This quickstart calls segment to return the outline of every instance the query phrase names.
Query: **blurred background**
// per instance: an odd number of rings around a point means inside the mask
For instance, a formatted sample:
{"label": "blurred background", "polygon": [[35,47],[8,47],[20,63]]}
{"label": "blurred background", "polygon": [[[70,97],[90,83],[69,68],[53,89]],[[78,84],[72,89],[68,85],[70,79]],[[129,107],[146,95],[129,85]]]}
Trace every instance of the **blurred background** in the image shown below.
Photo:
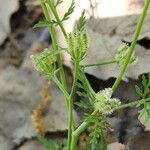
{"label": "blurred background", "polygon": [[[51,39],[47,29],[33,29],[34,24],[43,19],[43,15],[39,0],[0,0],[0,150],[44,150],[43,146],[39,144],[36,138],[37,133],[45,134],[52,144],[56,143],[61,147],[65,147],[64,139],[66,138],[67,130],[67,115],[65,105],[63,100],[63,96],[54,84],[48,79],[35,71],[30,59],[30,55],[35,55],[41,53],[45,47],[51,47]],[[86,29],[90,37],[90,45],[87,58],[81,63],[86,64],[94,63],[101,60],[111,59],[120,45],[126,43],[130,44],[141,10],[144,4],[144,0],[76,0],[76,6],[75,11],[71,16],[70,20],[65,23],[64,25],[67,32],[73,31],[75,24],[81,13],[85,8],[87,18]],[[124,150],[128,148],[132,150],[149,150],[150,144],[149,142],[150,138],[150,123],[145,127],[138,121],[138,109],[131,108],[114,114],[110,118],[110,122],[114,131],[110,132],[108,137],[109,150]],[[134,85],[139,84],[139,79],[141,75],[150,72],[150,14],[148,13],[144,26],[136,46],[136,56],[139,58],[136,64],[130,66],[119,88],[115,94],[115,96],[121,99],[123,103],[138,99],[134,89]],[[85,69],[87,77],[95,91],[111,86],[115,80],[119,71],[119,67],[115,65],[99,67]],[[68,87],[70,87],[72,82],[72,66],[70,62],[70,57],[66,54],[62,54],[66,72]],[[62,4],[58,8],[60,18],[65,13],[72,0],[64,0]],[[83,111],[75,105],[74,113],[78,123],[82,120]],[[57,38],[60,45],[65,46],[65,41],[59,28],[57,31]],[[80,137],[79,144],[79,149],[82,150],[82,145],[87,139],[86,133]],[[77,95],[75,101],[79,101]]]}

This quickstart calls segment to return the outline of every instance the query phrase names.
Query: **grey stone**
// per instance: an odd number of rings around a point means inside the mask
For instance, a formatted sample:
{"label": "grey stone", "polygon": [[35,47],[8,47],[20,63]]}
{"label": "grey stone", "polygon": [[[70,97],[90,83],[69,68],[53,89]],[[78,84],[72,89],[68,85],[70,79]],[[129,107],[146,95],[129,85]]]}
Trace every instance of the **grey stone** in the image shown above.
{"label": "grey stone", "polygon": [[0,150],[12,150],[13,146],[14,148],[14,143],[12,143],[10,139],[0,134]]}
{"label": "grey stone", "polygon": [[9,34],[11,30],[10,25],[10,18],[13,13],[18,10],[19,6],[19,1],[17,0],[4,0],[6,1],[0,0],[0,14],[1,12],[0,19],[0,46],[2,43],[8,35]]}
{"label": "grey stone", "polygon": [[[31,115],[33,111],[39,104],[42,98],[41,95],[41,90],[46,78],[42,76],[37,72],[29,69],[30,68],[23,68],[17,69],[13,67],[9,67],[1,71],[0,78],[0,129],[2,130],[2,134],[6,135],[7,137],[11,139],[11,142],[18,143],[19,143],[25,138],[29,138],[34,137],[37,135],[36,134],[31,121]],[[53,83],[49,92],[49,93],[52,98],[51,102],[47,107],[47,109],[44,114],[43,119],[46,129],[44,130],[52,132],[61,131],[65,131],[67,128],[67,115],[65,103],[63,97],[63,96],[59,90]]]}

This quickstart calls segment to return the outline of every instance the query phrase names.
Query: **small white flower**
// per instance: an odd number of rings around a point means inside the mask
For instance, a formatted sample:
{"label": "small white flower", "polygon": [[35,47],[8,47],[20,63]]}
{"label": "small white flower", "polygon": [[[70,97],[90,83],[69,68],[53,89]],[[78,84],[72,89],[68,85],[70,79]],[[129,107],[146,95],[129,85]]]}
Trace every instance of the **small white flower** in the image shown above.
{"label": "small white flower", "polygon": [[112,94],[113,92],[111,88],[104,88],[106,89],[102,90],[96,94],[96,99],[94,105],[96,110],[97,110],[103,114],[111,114],[113,112],[113,108],[114,108],[121,104],[120,100],[115,98],[111,98],[112,96]]}

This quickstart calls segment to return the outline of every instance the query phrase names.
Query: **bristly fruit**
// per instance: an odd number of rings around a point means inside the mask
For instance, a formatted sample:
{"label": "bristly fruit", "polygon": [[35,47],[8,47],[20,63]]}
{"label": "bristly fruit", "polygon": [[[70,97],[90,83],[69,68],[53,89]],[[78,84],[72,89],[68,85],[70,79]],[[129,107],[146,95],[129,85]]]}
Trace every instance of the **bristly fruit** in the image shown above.
{"label": "bristly fruit", "polygon": [[87,49],[89,45],[89,39],[87,33],[82,32],[78,32],[76,33],[69,33],[67,37],[68,48],[68,52],[71,56],[74,61],[80,61],[84,59],[85,58]]}
{"label": "bristly fruit", "polygon": [[44,52],[43,52],[39,55],[37,56],[31,55],[31,58],[35,68],[36,68],[36,70],[46,75],[51,75],[54,71],[54,67],[53,65],[56,61],[56,56],[54,55],[52,55],[52,53],[49,49],[45,49]]}
{"label": "bristly fruit", "polygon": [[[115,56],[115,60],[120,64],[120,66],[124,65],[124,63],[126,59],[129,49],[129,48],[128,44],[122,44],[119,48]],[[137,58],[135,56],[135,52],[133,52],[129,63],[131,64],[135,64],[137,60]]]}

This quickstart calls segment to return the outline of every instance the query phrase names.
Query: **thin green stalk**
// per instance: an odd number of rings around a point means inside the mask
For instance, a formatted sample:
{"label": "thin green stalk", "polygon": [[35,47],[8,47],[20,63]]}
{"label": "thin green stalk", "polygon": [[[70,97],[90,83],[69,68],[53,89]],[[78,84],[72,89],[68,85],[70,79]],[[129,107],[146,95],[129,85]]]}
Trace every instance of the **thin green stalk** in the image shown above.
{"label": "thin green stalk", "polygon": [[[82,132],[87,128],[88,128],[89,124],[89,123],[84,121],[77,129],[73,132],[72,137],[71,149],[69,150],[76,150],[76,145],[79,137]],[[118,111],[122,109],[125,109],[126,108],[135,106],[144,104],[145,102],[150,100],[150,98],[146,98],[148,99],[143,99],[128,103],[129,104],[124,104],[120,106],[119,106],[112,111]],[[97,113],[96,109],[91,115],[95,115]]]}
{"label": "thin green stalk", "polygon": [[80,66],[84,68],[90,67],[94,67],[97,66],[110,64],[117,63],[117,61],[115,60],[106,60],[108,61],[103,61],[92,64],[82,65]]}
{"label": "thin green stalk", "polygon": [[65,96],[65,97],[69,97],[69,95],[67,91],[66,92],[66,88],[65,90],[64,88],[60,82],[56,77],[52,77],[53,80],[59,88],[63,93]]}
{"label": "thin green stalk", "polygon": [[[78,139],[80,135],[89,125],[89,123],[84,121],[73,133],[72,136],[72,140],[70,150],[76,150],[76,147]],[[98,111],[94,111],[91,115],[95,115],[97,112]]]}
{"label": "thin green stalk", "polygon": [[[61,82],[65,89],[67,89],[66,78],[65,80],[65,75],[62,63],[60,54],[58,54],[57,57],[58,66],[62,69],[60,69],[60,74]],[[48,27],[48,29],[50,33],[52,40],[52,46],[54,50],[58,50],[59,46],[58,48],[57,40],[55,35],[55,31],[53,26],[49,26],[51,27]],[[51,21],[51,19],[50,19],[46,4],[41,0],[41,6],[43,10],[44,14],[44,15],[47,21]],[[68,107],[69,103],[67,97],[65,97],[65,101],[67,108],[68,109],[69,109]]]}
{"label": "thin green stalk", "polygon": [[[72,137],[71,145],[70,150],[75,150],[78,148],[76,147],[78,139],[80,135],[83,131],[89,127],[90,123],[89,122],[85,122],[85,121],[73,132]],[[97,110],[96,110],[90,115],[95,115],[97,112]]]}
{"label": "thin green stalk", "polygon": [[150,98],[146,98],[148,99],[143,99],[134,101],[126,104],[121,105],[114,109],[113,111],[116,111],[130,107],[131,107],[144,104],[145,102],[150,100]]}
{"label": "thin green stalk", "polygon": [[60,27],[63,33],[65,38],[67,37],[67,35],[62,23],[62,21],[60,19],[55,7],[54,6],[53,2],[50,0],[48,0],[48,3],[50,7],[52,12],[56,19],[58,23],[58,24]]}
{"label": "thin green stalk", "polygon": [[71,91],[69,98],[69,123],[68,127],[69,125],[68,132],[68,143],[67,141],[68,150],[70,150],[71,139],[72,137],[72,133],[74,129],[75,124],[74,126],[75,121],[74,123],[73,110],[73,98],[75,90],[78,77],[79,67],[79,62],[78,61],[76,62],[75,63],[74,68],[75,66],[74,72],[74,76],[73,83]]}
{"label": "thin green stalk", "polygon": [[[147,11],[150,3],[150,0],[146,0],[143,10],[143,11],[140,17],[139,21],[137,25],[136,30],[133,37],[131,45],[129,49],[129,52],[126,59],[125,63],[121,69],[120,73],[114,84],[112,88],[113,92],[116,90],[126,70],[130,60],[135,46],[139,35],[141,30],[142,26],[143,25],[146,14]],[[88,124],[90,123],[84,122],[73,132],[71,146],[71,150],[75,150],[75,149],[79,135],[90,125]],[[128,107],[132,104],[132,106],[138,103],[134,102],[133,103],[129,104],[125,104],[124,106],[120,106],[120,108],[124,108]],[[92,113],[96,113],[95,111]]]}
{"label": "thin green stalk", "polygon": [[131,46],[129,47],[129,51],[127,55],[126,59],[122,67],[121,66],[121,70],[113,86],[112,87],[113,92],[115,91],[120,83],[120,82],[122,79],[122,78],[126,71],[127,67],[129,63],[134,49],[136,44],[141,30],[144,23],[144,21],[148,8],[149,8],[150,0],[146,0],[146,2],[145,2],[143,10],[139,20],[134,34],[132,40]]}

